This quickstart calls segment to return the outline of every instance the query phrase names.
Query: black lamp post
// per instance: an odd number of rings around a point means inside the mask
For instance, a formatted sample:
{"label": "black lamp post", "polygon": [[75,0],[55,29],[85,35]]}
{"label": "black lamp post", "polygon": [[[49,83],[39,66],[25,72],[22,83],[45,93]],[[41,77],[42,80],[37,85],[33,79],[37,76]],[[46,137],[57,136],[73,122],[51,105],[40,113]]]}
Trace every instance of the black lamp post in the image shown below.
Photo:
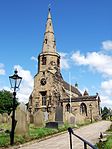
{"label": "black lamp post", "polygon": [[92,104],[89,105],[90,110],[90,114],[91,122],[92,124]]}
{"label": "black lamp post", "polygon": [[13,90],[13,105],[12,109],[13,107],[12,116],[12,126],[10,136],[10,145],[13,145],[14,143],[14,132],[17,120],[16,122],[15,118],[15,111],[16,107],[15,107],[16,93],[16,89],[19,89],[20,84],[22,79],[22,77],[18,76],[17,72],[18,74],[18,72],[16,69],[14,72],[14,75],[10,76],[9,77],[11,87]]}

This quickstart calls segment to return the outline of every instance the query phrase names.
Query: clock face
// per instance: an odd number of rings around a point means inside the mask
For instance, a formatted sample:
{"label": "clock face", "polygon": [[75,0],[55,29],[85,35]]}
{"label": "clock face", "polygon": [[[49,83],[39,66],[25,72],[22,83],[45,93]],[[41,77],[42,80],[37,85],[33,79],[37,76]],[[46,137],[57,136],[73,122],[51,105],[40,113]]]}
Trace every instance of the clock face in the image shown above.
{"label": "clock face", "polygon": [[50,64],[54,66],[55,64],[55,62],[54,61],[49,62],[52,63]]}
{"label": "clock face", "polygon": [[43,78],[41,80],[41,85],[45,85],[46,84],[46,80],[47,79]]}

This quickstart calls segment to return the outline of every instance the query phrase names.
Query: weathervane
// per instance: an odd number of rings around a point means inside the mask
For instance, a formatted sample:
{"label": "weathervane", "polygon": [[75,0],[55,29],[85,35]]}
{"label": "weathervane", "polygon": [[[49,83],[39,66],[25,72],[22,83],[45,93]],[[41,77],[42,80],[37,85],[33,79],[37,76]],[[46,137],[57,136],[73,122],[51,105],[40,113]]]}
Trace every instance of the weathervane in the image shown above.
{"label": "weathervane", "polygon": [[51,3],[48,4],[49,12],[51,8]]}

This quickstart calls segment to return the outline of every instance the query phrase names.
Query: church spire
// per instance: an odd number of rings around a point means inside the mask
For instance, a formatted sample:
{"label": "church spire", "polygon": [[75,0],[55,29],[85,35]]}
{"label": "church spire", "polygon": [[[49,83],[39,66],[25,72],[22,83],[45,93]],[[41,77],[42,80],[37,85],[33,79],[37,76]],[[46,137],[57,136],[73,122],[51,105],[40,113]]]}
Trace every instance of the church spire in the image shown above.
{"label": "church spire", "polygon": [[42,52],[48,52],[46,53],[51,52],[56,52],[56,44],[54,36],[54,32],[52,23],[52,19],[51,15],[50,8],[49,8],[47,20],[46,25],[46,29],[44,35],[44,40],[43,45]]}

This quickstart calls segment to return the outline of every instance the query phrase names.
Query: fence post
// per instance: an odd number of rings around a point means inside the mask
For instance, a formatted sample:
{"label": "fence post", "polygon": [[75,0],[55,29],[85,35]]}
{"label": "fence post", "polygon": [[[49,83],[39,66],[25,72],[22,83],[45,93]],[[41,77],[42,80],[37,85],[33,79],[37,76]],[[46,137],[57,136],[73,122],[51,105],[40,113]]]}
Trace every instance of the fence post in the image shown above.
{"label": "fence post", "polygon": [[84,144],[84,149],[87,149],[87,145],[85,141]]}
{"label": "fence post", "polygon": [[73,132],[71,128],[69,126],[68,130],[70,138],[70,149],[72,149],[72,132]]}

